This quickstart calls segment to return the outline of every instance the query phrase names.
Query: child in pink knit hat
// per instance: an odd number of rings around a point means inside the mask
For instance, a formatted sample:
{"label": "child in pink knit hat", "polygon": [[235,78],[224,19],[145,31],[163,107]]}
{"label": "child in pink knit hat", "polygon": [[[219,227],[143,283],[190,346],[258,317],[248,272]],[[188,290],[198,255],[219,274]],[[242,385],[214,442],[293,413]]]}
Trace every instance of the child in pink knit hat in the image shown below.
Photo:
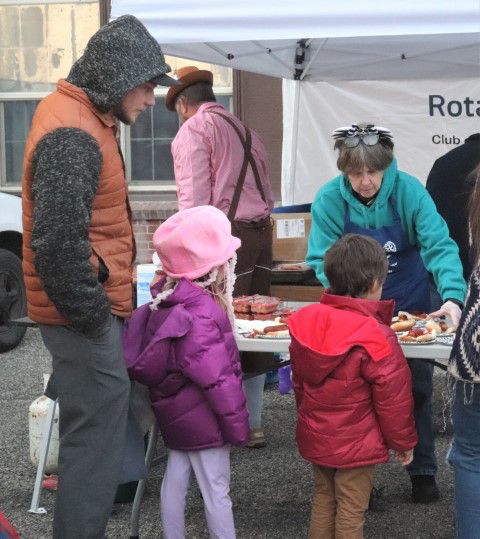
{"label": "child in pink knit hat", "polygon": [[230,469],[230,445],[245,445],[249,436],[248,415],[242,384],[242,374],[233,329],[232,293],[234,281],[235,253],[241,241],[231,234],[231,225],[224,213],[212,206],[201,206],[180,211],[160,225],[152,239],[161,263],[163,275],[152,287],[153,302],[135,310],[125,329],[124,350],[128,371],[132,378],[149,387],[151,401],[169,456],[161,488],[161,513],[164,535],[167,539],[185,536],[184,514],[185,502],[192,469],[202,494],[211,537],[235,538],[232,504],[229,495]]}

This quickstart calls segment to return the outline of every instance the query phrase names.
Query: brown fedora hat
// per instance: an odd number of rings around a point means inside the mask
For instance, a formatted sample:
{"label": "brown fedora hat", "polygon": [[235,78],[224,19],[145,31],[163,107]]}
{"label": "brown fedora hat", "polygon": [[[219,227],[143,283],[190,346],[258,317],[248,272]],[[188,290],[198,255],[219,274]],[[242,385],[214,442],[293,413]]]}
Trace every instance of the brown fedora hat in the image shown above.
{"label": "brown fedora hat", "polygon": [[166,108],[170,111],[175,111],[175,100],[178,94],[186,88],[198,82],[206,82],[213,86],[213,72],[206,70],[201,70],[194,66],[185,66],[177,70],[176,73],[179,84],[170,87],[165,98],[165,102]]}

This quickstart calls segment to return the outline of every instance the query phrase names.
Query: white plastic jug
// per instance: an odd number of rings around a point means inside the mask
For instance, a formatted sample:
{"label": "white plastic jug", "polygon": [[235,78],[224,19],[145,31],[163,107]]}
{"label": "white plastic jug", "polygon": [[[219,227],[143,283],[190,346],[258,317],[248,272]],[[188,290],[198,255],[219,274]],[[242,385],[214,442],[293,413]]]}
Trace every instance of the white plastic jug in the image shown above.
{"label": "white plastic jug", "polygon": [[[52,401],[44,394],[33,401],[29,408],[29,431],[30,461],[36,466],[38,466],[40,449],[42,440],[44,433],[48,410]],[[47,457],[45,471],[48,475],[57,473],[58,467],[59,435],[58,423],[59,421],[59,408],[57,403]],[[49,375],[44,375],[44,389],[48,381]]]}
{"label": "white plastic jug", "polygon": [[141,307],[140,306],[151,301],[150,284],[155,274],[155,270],[157,269],[157,266],[153,264],[141,264],[137,266],[137,307]]}

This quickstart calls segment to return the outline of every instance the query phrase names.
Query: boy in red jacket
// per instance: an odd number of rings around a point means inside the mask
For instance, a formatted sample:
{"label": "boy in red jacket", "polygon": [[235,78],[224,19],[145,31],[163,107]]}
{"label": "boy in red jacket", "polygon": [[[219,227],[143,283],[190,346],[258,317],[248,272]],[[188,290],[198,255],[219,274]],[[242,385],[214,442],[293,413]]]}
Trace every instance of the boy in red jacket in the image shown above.
{"label": "boy in red jacket", "polygon": [[413,416],[413,402],[410,371],[396,337],[390,327],[394,306],[393,300],[379,301],[388,266],[384,250],[377,241],[365,236],[346,234],[335,243],[325,256],[325,273],[331,286],[322,296],[320,303],[307,306],[291,316],[288,323],[292,339],[290,350],[293,380],[298,412],[296,438],[300,454],[313,464],[315,482],[309,535],[311,539],[355,539],[363,537],[363,526],[373,481],[374,464],[388,462],[388,449],[394,450],[396,457],[404,466],[411,462],[417,439]]}

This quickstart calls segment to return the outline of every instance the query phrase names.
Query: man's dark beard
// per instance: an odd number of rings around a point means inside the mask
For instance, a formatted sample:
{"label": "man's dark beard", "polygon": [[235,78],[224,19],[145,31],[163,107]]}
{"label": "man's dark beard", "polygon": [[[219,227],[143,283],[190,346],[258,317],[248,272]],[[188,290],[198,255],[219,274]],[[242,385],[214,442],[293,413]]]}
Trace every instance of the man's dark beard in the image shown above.
{"label": "man's dark beard", "polygon": [[112,110],[113,115],[121,122],[125,124],[126,125],[132,125],[132,120],[127,116],[126,112],[122,106],[121,104],[117,104]]}

